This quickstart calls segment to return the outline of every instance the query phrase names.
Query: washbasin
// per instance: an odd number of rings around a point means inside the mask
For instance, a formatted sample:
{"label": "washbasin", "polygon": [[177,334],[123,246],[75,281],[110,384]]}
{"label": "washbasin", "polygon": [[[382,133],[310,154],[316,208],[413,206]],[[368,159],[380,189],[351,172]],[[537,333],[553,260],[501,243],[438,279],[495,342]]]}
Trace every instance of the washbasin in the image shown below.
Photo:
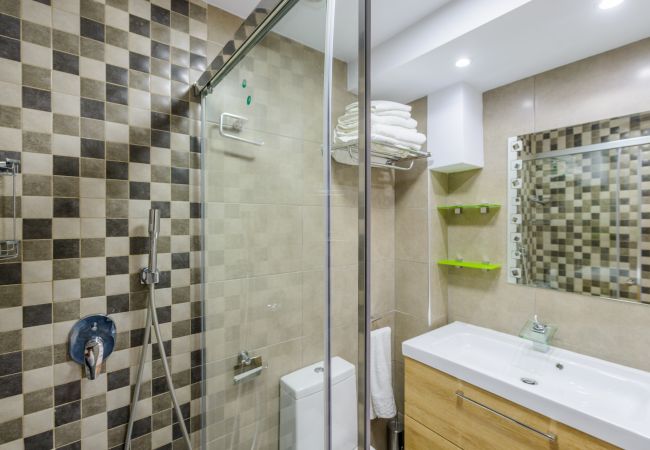
{"label": "washbasin", "polygon": [[546,354],[535,350],[531,342],[515,336],[460,322],[455,322],[402,343],[402,353],[408,357],[484,389],[579,430],[626,449],[650,449],[650,373],[553,347]]}

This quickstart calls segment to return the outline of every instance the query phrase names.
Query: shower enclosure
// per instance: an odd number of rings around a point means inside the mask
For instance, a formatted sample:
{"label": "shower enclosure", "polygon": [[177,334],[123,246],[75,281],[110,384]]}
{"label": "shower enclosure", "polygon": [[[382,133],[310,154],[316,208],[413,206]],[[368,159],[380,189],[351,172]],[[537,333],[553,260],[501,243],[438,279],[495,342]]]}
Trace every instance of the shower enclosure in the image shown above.
{"label": "shower enclosure", "polygon": [[[277,449],[280,441],[280,376],[323,360],[323,448],[337,448],[330,441],[332,428],[352,425],[341,423],[330,411],[330,356],[339,356],[356,366],[359,403],[359,449],[368,445],[365,373],[365,356],[368,323],[365,246],[368,223],[365,219],[369,168],[360,149],[361,168],[345,166],[332,171],[329,153],[330,120],[357,98],[348,92],[345,63],[332,59],[334,2],[302,0],[260,6],[243,25],[199,83],[202,99],[202,147],[204,344],[203,449]],[[291,38],[296,26],[309,26],[313,31],[307,46]],[[310,18],[310,23],[299,23],[293,14],[296,10]]]}

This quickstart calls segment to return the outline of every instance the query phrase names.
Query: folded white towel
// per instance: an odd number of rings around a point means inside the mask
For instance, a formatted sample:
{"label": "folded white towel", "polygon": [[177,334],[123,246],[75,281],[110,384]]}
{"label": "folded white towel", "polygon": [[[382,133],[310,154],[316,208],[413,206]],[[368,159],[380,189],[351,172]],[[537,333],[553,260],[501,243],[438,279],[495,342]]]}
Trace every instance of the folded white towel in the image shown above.
{"label": "folded white towel", "polygon": [[[374,135],[378,135],[388,137],[397,141],[403,142],[405,144],[415,144],[420,146],[426,142],[426,135],[419,133],[414,129],[409,129],[388,125],[374,124],[376,125],[372,125],[371,132]],[[345,130],[337,127],[335,131],[336,135],[340,137],[354,137],[358,135],[358,130],[356,129]]]}
{"label": "folded white towel", "polygon": [[[381,116],[383,115],[371,114],[371,124],[380,124],[398,126],[410,129],[417,129],[417,121],[409,117],[407,118],[391,115]],[[338,118],[337,127],[341,129],[347,129],[358,128],[358,114],[346,114]]]}
{"label": "folded white towel", "polygon": [[392,384],[392,375],[391,334],[391,330],[388,326],[371,332],[370,354],[370,388],[372,412],[371,417],[388,418],[394,417],[397,413]]}
{"label": "folded white towel", "polygon": [[[371,101],[371,109],[373,112],[378,111],[399,111],[410,112],[412,108],[408,105],[402,104],[397,102],[381,100]],[[351,111],[358,110],[358,102],[354,102],[346,106],[345,111]]]}
{"label": "folded white towel", "polygon": [[[386,111],[372,111],[372,114],[378,116],[384,116],[401,117],[407,119],[411,118],[411,113],[406,111],[396,110],[388,110]],[[358,114],[358,111],[355,113]]]}
{"label": "folded white towel", "polygon": [[[408,142],[399,140],[392,137],[377,134],[373,132],[371,136],[371,140],[373,144],[382,144],[390,146],[394,146],[417,152],[421,150],[422,146],[418,144]],[[342,133],[335,129],[334,134],[335,142],[347,144],[358,141],[358,133]]]}
{"label": "folded white towel", "polygon": [[412,144],[423,145],[426,141],[426,136],[423,134],[418,132],[414,129],[407,129],[402,127],[389,125],[377,124],[372,124],[372,133],[392,138],[396,140]]}

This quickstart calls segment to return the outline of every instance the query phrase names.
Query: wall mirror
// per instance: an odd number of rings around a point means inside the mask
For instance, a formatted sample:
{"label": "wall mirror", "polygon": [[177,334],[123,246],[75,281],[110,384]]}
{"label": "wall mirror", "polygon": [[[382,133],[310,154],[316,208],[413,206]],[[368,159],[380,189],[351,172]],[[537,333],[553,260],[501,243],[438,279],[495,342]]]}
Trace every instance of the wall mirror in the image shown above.
{"label": "wall mirror", "polygon": [[650,282],[644,271],[650,270],[650,190],[650,113],[647,112],[508,138],[508,282],[517,284],[650,304]]}

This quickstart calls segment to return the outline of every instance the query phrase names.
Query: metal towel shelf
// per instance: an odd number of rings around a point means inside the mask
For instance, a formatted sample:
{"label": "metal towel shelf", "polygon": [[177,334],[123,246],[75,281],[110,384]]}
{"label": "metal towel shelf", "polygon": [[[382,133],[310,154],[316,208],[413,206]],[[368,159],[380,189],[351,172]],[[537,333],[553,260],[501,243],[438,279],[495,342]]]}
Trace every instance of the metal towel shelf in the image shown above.
{"label": "metal towel shelf", "polygon": [[[371,157],[383,158],[384,162],[371,162],[371,167],[381,168],[402,171],[407,171],[413,168],[415,160],[427,158],[431,155],[426,152],[408,150],[398,147],[392,147],[385,144],[381,144],[385,147],[390,147],[395,149],[395,151],[402,152],[407,151],[411,154],[406,157],[399,157],[392,153],[383,152],[375,147],[371,147]],[[358,146],[356,142],[355,143],[334,145],[331,149],[332,158],[339,163],[346,164],[358,165],[359,161],[358,156]],[[344,158],[340,158],[340,153],[345,154]],[[409,165],[399,165],[405,162]]]}

